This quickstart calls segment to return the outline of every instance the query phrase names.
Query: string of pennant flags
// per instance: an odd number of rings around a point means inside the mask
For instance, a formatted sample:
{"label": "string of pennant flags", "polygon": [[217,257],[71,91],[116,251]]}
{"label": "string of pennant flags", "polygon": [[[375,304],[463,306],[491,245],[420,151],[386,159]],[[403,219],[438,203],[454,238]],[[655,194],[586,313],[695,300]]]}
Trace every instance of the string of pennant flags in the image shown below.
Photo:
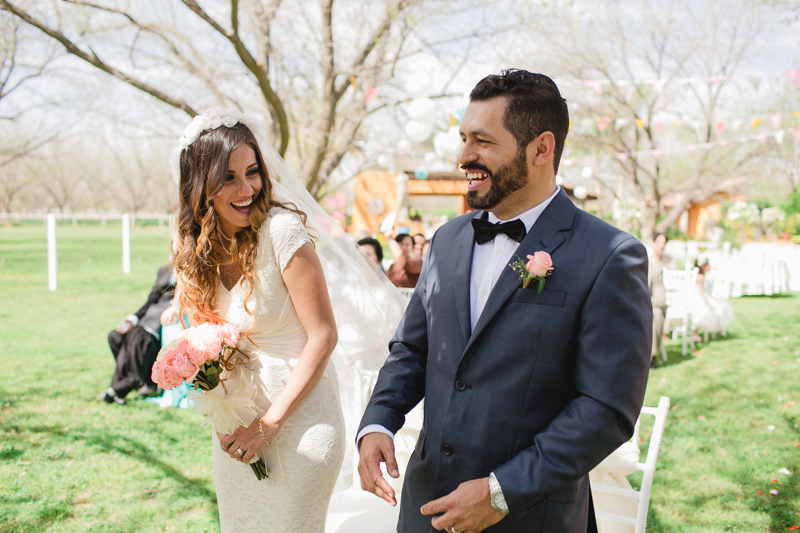
{"label": "string of pennant flags", "polygon": [[[720,120],[714,123],[716,134],[721,135],[727,130],[737,131],[749,121],[752,129],[756,129],[763,124],[769,123],[774,130],[779,130],[784,123],[784,113],[775,113],[768,116],[761,116],[748,119]],[[612,123],[615,130],[619,130],[630,124],[634,124],[640,128],[646,128],[644,120],[638,118],[634,119],[618,117],[600,116],[602,117],[582,118],[578,122],[583,129],[596,127],[598,132],[603,133]],[[656,133],[660,133],[667,126],[676,127],[689,126],[695,129],[707,127],[704,121],[691,121],[679,120],[668,123],[658,121],[651,125]],[[790,112],[792,118],[800,118],[800,111]],[[570,121],[570,129],[574,124]]]}
{"label": "string of pennant flags", "polygon": [[[780,129],[785,123],[782,114],[778,113],[765,117],[750,118],[751,129],[756,129],[763,124],[767,123],[771,125],[774,131],[767,133],[759,133],[733,139],[724,139],[703,143],[679,145],[664,149],[650,149],[627,153],[618,153],[617,158],[624,163],[630,155],[651,155],[658,160],[664,153],[694,152],[698,149],[709,148],[717,146],[721,147],[734,143],[742,143],[758,141],[764,144],[769,138],[773,138],[777,144],[782,144],[787,133],[791,133],[800,141],[800,126]],[[581,119],[579,122],[584,129],[596,127],[598,132],[602,133],[613,124],[614,129],[618,130],[631,124],[642,129],[647,125],[640,119],[601,117]],[[717,121],[714,126],[718,135],[722,135],[724,131],[738,131],[747,121],[740,119],[730,121]],[[656,133],[660,132],[667,124],[661,122],[657,122],[654,127]],[[669,126],[678,127],[688,124],[684,121],[674,121]],[[791,117],[796,118],[800,117],[800,111],[791,112]],[[689,125],[696,128],[706,126],[701,122]]]}
{"label": "string of pennant flags", "polygon": [[[694,153],[699,150],[708,149],[715,147],[722,147],[738,143],[740,144],[757,141],[764,144],[772,137],[777,144],[782,144],[786,138],[786,134],[790,132],[800,141],[800,126],[789,129],[783,129],[772,132],[768,134],[761,134],[751,135],[735,139],[730,139],[685,145],[677,145],[666,148],[640,150],[629,152],[619,152],[615,154],[616,159],[623,164],[627,162],[630,157],[637,157],[650,156],[658,160],[664,155],[684,152],[689,153]],[[595,155],[575,158],[565,158],[565,163],[569,165],[581,160],[586,160],[590,162],[595,161]]]}
{"label": "string of pennant flags", "polygon": [[[604,80],[590,79],[578,80],[583,84],[593,89],[597,95],[601,95],[607,86],[613,85],[620,86],[640,85],[644,84],[651,85],[660,94],[664,89],[670,80],[661,78],[650,78],[648,79],[634,79]],[[673,83],[680,83],[684,84],[695,83],[698,81],[705,81],[715,87],[728,80],[728,76],[709,76],[705,77],[688,77],[671,79]],[[780,71],[796,89],[800,84],[800,68],[796,69],[791,69]],[[752,74],[747,76],[754,85],[758,86],[762,78],[766,76],[765,74]]]}

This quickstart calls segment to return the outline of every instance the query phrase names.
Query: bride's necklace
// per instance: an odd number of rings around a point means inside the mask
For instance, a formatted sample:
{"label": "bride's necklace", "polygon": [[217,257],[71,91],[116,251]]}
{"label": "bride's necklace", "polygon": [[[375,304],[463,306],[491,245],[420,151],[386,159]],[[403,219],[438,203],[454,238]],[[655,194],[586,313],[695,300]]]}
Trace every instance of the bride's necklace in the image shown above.
{"label": "bride's necklace", "polygon": [[232,256],[233,240],[230,236],[229,238],[222,229],[218,230],[219,235],[223,237],[225,241],[227,241],[228,245],[228,249],[226,250],[223,242],[223,249],[226,253],[227,255]]}
{"label": "bride's necklace", "polygon": [[230,244],[232,244],[232,238],[227,236],[224,231],[225,230],[220,229],[219,232],[220,235]]}

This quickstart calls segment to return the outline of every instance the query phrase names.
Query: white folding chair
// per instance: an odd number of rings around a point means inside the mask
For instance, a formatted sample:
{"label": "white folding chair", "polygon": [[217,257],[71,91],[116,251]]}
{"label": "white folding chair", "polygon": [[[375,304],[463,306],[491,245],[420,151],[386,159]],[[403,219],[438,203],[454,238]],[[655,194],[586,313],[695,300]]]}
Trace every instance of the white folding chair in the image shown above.
{"label": "white folding chair", "polygon": [[[591,484],[591,490],[613,494],[620,497],[631,498],[637,501],[635,517],[626,516],[595,509],[596,518],[620,523],[635,527],[635,533],[645,533],[649,506],[658,455],[667,417],[669,412],[670,402],[669,397],[661,396],[657,407],[642,406],[641,414],[656,416],[649,442],[645,462],[635,462],[635,469],[643,473],[641,487],[638,491],[634,489],[628,489],[600,484]],[[639,437],[640,416],[635,426],[632,442],[638,445]],[[603,533],[602,526],[598,533]]]}
{"label": "white folding chair", "polygon": [[[694,351],[695,347],[692,337],[691,293],[695,288],[697,277],[697,269],[687,270],[675,270],[663,269],[663,281],[666,292],[666,306],[665,327],[669,328],[673,339],[680,333],[682,340],[682,355],[687,355],[687,345]],[[665,350],[662,343],[662,356],[666,361]]]}
{"label": "white folding chair", "polygon": [[405,298],[406,302],[410,301],[414,291],[414,288],[411,288],[399,287],[397,288],[401,295]]}

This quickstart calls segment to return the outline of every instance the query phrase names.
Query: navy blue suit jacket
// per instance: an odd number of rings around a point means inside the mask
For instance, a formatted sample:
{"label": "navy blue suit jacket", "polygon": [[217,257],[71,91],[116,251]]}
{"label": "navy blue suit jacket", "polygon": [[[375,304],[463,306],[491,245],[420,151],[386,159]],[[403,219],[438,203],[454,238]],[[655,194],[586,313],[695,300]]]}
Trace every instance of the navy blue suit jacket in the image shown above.
{"label": "navy blue suit jacket", "polygon": [[398,531],[410,533],[433,531],[429,518],[420,514],[421,505],[454,491],[460,483],[496,472],[511,513],[487,531],[491,533],[585,531],[590,511],[587,472],[631,436],[643,400],[650,360],[652,311],[647,282],[647,255],[640,241],[574,206],[563,190],[550,203],[515,251],[521,257],[542,250],[551,254],[554,269],[540,295],[535,284],[523,290],[515,272],[508,266],[501,274],[474,329],[470,332],[470,275],[474,236],[470,221],[484,212],[476,211],[457,218],[440,228],[432,240],[420,280],[394,338],[360,426],[379,423],[395,433],[402,426],[405,414],[424,398],[424,425],[405,475]]}

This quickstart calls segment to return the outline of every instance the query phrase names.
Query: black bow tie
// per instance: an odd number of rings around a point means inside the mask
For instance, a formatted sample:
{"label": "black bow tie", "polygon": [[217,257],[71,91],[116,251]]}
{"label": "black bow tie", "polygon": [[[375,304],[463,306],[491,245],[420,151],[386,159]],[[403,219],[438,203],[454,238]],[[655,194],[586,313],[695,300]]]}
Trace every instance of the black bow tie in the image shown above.
{"label": "black bow tie", "polygon": [[471,221],[475,232],[475,236],[477,244],[483,244],[494,239],[498,233],[503,233],[517,242],[521,242],[526,234],[525,224],[519,219],[507,222],[494,224],[486,220],[476,218]]}

